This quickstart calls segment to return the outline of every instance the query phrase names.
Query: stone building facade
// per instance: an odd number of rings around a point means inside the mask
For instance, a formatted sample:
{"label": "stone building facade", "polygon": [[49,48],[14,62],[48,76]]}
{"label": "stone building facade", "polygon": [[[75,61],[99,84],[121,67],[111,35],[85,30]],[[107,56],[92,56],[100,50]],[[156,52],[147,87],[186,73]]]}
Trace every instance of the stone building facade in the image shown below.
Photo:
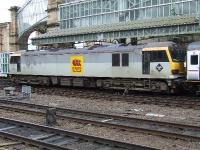
{"label": "stone building facade", "polygon": [[48,0],[48,5],[47,10],[48,14],[47,27],[48,27],[47,30],[50,31],[56,28],[58,28],[59,24],[58,19],[59,21],[58,15],[59,17],[59,7],[58,9],[59,4],[61,4],[65,2],[64,0]]}
{"label": "stone building facade", "polygon": [[7,23],[0,23],[0,52],[10,51],[10,37],[9,39],[10,31],[10,22],[5,22]]}
{"label": "stone building facade", "polygon": [[11,14],[11,22],[0,23],[0,52],[11,51],[16,51],[18,50],[17,35],[17,28],[16,13],[19,7],[12,7],[10,8]]}

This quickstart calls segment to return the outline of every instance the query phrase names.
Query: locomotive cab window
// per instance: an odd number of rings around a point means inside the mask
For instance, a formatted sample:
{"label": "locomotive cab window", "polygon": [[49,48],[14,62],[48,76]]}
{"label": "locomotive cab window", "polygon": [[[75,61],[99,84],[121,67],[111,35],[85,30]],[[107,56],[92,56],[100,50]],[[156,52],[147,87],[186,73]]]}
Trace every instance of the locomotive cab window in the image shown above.
{"label": "locomotive cab window", "polygon": [[120,66],[120,54],[112,54],[112,66],[116,67],[114,66]]}
{"label": "locomotive cab window", "polygon": [[153,62],[169,62],[166,51],[152,51],[150,54],[150,61]]}
{"label": "locomotive cab window", "polygon": [[15,64],[20,63],[20,56],[11,56],[10,62],[11,64]]}
{"label": "locomotive cab window", "polygon": [[173,62],[184,62],[185,60],[185,55],[186,57],[185,51],[178,46],[176,45],[172,45],[174,46],[169,46],[169,51]]}
{"label": "locomotive cab window", "polygon": [[198,65],[198,55],[192,55],[190,61],[191,59],[191,65]]}
{"label": "locomotive cab window", "polygon": [[129,66],[129,54],[127,53],[123,53],[122,56],[122,66],[125,66],[123,67],[128,66]]}

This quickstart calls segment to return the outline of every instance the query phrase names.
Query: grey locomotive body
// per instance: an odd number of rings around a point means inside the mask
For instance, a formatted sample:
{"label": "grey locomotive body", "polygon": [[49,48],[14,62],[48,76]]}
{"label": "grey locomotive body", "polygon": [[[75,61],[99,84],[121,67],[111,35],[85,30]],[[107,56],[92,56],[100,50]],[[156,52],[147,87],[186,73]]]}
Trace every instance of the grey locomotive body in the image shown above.
{"label": "grey locomotive body", "polygon": [[[78,49],[56,50],[25,52],[11,55],[10,74],[13,79],[18,82],[23,83],[35,84],[50,85],[50,84],[55,85],[72,86],[91,87],[118,88],[134,90],[161,91],[172,91],[177,88],[174,83],[184,76],[182,69],[182,63],[173,61],[169,48],[175,46],[175,44],[171,42],[160,42],[134,46],[110,45],[104,46],[99,46],[91,48]],[[174,49],[173,52],[177,52]]]}

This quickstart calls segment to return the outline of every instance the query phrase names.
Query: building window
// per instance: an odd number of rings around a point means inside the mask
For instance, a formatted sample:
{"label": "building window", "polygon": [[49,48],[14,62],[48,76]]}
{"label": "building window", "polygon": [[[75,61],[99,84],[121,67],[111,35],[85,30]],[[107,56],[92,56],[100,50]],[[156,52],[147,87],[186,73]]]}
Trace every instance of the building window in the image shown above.
{"label": "building window", "polygon": [[120,66],[120,54],[112,54],[112,66]]}
{"label": "building window", "polygon": [[150,58],[151,62],[169,62],[166,52],[167,51],[152,51],[150,55],[151,55]]}
{"label": "building window", "polygon": [[191,58],[191,65],[198,65],[198,55],[192,55]]}
{"label": "building window", "polygon": [[129,54],[128,53],[124,53],[123,55],[122,53],[122,66],[129,66]]}

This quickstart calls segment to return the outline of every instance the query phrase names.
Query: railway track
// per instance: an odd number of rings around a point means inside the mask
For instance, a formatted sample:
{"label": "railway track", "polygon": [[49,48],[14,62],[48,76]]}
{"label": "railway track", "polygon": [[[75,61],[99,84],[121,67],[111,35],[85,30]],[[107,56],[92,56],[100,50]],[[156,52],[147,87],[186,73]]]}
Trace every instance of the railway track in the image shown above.
{"label": "railway track", "polygon": [[[157,105],[165,107],[167,106],[169,107],[173,107],[190,108],[199,110],[200,108],[200,97],[193,95],[185,95],[183,92],[183,95],[169,95],[158,93],[148,93],[134,92],[127,95],[123,95],[122,93],[124,93],[122,91],[110,90],[90,89],[78,88],[70,88],[54,87],[50,87],[34,86],[33,85],[32,90],[33,93],[51,95],[57,95],[62,96],[73,97],[91,99],[99,100],[114,101],[118,101],[122,102],[122,101],[130,103],[143,104],[150,104]],[[6,79],[0,79],[1,80],[0,87],[7,85],[15,85],[12,82]],[[16,85],[16,89],[20,92],[20,87]],[[8,82],[8,84],[5,83]]]}
{"label": "railway track", "polygon": [[85,135],[81,134],[58,129],[45,126],[38,125],[24,122],[20,121],[3,118],[0,117],[0,136],[24,142],[42,148],[53,150],[71,150],[86,149],[84,150],[91,149],[101,150],[105,149],[124,150],[156,150],[156,149],[140,145],[130,144],[112,140]]}
{"label": "railway track", "polygon": [[8,79],[4,78],[0,78],[0,89],[2,90],[6,87],[11,86],[15,86],[17,85],[13,83]]}
{"label": "railway track", "polygon": [[[166,137],[183,139],[187,140],[200,141],[200,127],[196,126],[180,124],[165,122],[155,121],[135,118],[131,118],[127,117],[111,115],[88,112],[69,109],[61,108],[56,108],[57,113],[57,117],[61,119],[69,119],[78,122],[86,124],[92,124],[98,126],[103,126],[120,130],[133,131],[142,132],[150,134],[162,136]],[[50,107],[47,106],[29,103],[10,100],[2,100],[1,98],[0,103],[0,108],[8,110],[34,114],[39,115],[45,115],[46,110]]]}
{"label": "railway track", "polygon": [[78,89],[72,88],[74,89],[50,87],[49,88],[37,87],[33,88],[33,92],[39,94],[55,95],[71,97],[83,98],[90,99],[101,100],[126,102],[140,104],[150,104],[157,105],[165,107],[167,106],[169,107],[173,107],[190,108],[199,110],[200,108],[200,97],[199,97],[192,95],[182,95],[184,96],[176,95],[169,95],[158,93],[143,93],[139,92],[131,93],[128,95],[123,95],[122,91],[117,92],[111,90],[111,91],[92,89]]}

